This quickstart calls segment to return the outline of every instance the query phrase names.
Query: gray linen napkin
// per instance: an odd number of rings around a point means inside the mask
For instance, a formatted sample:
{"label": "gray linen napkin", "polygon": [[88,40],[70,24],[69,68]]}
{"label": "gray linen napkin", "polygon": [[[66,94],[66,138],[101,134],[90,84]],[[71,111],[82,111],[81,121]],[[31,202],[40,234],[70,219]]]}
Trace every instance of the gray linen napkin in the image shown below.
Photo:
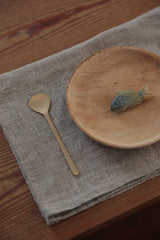
{"label": "gray linen napkin", "polygon": [[[141,183],[150,178],[160,175],[160,141],[154,144],[140,149],[128,150],[124,150],[103,146],[94,141],[85,135],[73,122],[67,110],[65,97],[66,85],[73,71],[80,62],[95,52],[105,48],[109,48],[115,46],[131,46],[146,49],[160,55],[160,7],[159,7],[131,21],[106,31],[80,44],[36,62],[30,64],[16,70],[0,75],[0,122],[3,128],[5,134],[16,157],[24,177],[43,216],[48,224],[54,223],[71,216],[94,205],[99,202],[116,195]],[[70,153],[80,172],[80,177],[74,177],[69,170],[62,153],[47,122],[44,117],[30,110],[27,103],[31,96],[41,92],[48,94],[53,104],[50,113],[62,138]]]}

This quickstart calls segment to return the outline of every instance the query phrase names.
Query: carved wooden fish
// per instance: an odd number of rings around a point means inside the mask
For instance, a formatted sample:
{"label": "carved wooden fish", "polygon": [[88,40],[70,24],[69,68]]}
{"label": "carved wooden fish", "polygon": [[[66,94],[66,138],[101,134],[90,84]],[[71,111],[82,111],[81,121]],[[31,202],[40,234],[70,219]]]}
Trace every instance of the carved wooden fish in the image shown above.
{"label": "carved wooden fish", "polygon": [[121,112],[125,111],[129,108],[133,108],[140,104],[145,100],[151,97],[153,97],[153,95],[148,89],[146,85],[144,88],[139,91],[134,91],[130,90],[120,91],[117,93],[116,93],[115,97],[112,102],[111,107],[111,111],[116,112]]}

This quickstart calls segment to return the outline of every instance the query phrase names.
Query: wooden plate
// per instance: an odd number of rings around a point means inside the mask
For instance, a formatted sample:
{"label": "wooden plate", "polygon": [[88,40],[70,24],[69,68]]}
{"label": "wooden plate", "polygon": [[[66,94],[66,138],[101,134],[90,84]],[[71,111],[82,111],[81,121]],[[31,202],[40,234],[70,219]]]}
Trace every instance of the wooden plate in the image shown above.
{"label": "wooden plate", "polygon": [[[117,48],[106,49],[93,55],[79,65],[71,77],[66,89],[66,99],[69,112],[74,121],[83,132],[95,140],[103,144],[120,148],[136,148],[151,144],[159,140],[160,140],[160,57],[150,52],[140,49],[129,47],[115,47]],[[155,97],[149,100],[145,101],[140,105],[133,109],[122,113],[118,113],[110,111],[110,106],[116,92],[129,89],[135,91],[142,89],[146,84]]]}

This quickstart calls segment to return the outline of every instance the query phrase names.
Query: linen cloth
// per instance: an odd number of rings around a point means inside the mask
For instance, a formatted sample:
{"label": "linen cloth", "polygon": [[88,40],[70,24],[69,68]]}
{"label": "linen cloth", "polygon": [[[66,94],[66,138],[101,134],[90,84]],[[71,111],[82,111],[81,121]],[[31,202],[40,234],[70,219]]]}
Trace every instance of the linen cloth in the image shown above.
{"label": "linen cloth", "polygon": [[[45,218],[47,224],[52,224],[69,217],[100,202],[123,192],[153,177],[160,175],[160,141],[144,148],[128,150],[118,149],[104,146],[94,141],[87,136],[75,125],[70,116],[67,109],[65,95],[67,83],[72,73],[79,63],[97,51],[116,46],[130,46],[145,49],[160,55],[160,7],[159,7],[131,21],[106,31],[82,43],[36,62],[30,64],[13,71],[0,75],[0,123],[15,155],[22,172],[37,204],[42,214]],[[50,114],[64,142],[80,172],[78,178],[72,175],[67,165],[63,155],[47,122],[44,117],[30,110],[28,106],[28,101],[31,96],[41,92],[46,93],[50,98],[52,102]]]}

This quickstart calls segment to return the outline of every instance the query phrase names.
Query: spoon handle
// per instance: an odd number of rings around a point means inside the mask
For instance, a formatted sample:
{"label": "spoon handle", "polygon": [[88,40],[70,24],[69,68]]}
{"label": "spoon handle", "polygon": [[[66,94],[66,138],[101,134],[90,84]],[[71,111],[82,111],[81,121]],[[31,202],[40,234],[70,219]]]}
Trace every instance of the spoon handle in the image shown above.
{"label": "spoon handle", "polygon": [[72,159],[62,140],[53,122],[50,117],[49,113],[45,113],[44,115],[46,118],[56,138],[63,153],[65,157],[69,167],[70,167],[70,169],[73,175],[79,175],[79,172]]}

